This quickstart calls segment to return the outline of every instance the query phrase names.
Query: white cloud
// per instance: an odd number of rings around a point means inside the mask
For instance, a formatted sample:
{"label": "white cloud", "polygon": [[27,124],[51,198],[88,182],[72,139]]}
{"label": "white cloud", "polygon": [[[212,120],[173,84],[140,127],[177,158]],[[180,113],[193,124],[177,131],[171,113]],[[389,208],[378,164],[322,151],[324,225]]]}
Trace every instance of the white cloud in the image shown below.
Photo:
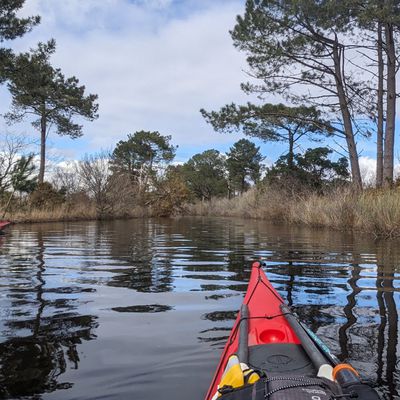
{"label": "white cloud", "polygon": [[[376,178],[376,159],[369,157],[364,156],[359,158],[359,161],[362,179],[365,186],[374,186]],[[400,177],[400,164],[394,164],[394,177],[396,178]]]}
{"label": "white cloud", "polygon": [[[198,145],[202,149],[234,142],[239,136],[217,134],[204,121],[199,112],[199,108],[214,109],[232,101],[242,102],[246,97],[240,91],[240,82],[246,79],[242,69],[245,65],[244,56],[233,47],[229,32],[235,24],[235,16],[243,11],[243,3],[239,1],[205,1],[200,3],[187,0],[185,8],[177,6],[182,3],[169,0],[142,0],[138,1],[118,0],[67,0],[62,2],[51,0],[27,0],[23,13],[27,15],[38,14],[42,16],[42,24],[22,39],[13,43],[20,52],[52,37],[57,40],[58,47],[52,63],[62,68],[66,75],[76,75],[89,91],[99,95],[100,118],[92,123],[84,123],[85,141],[89,146],[84,149],[78,147],[80,140],[70,144],[75,150],[76,155],[112,146],[131,132],[138,130],[158,130],[163,134],[171,134],[173,143],[185,147]],[[53,136],[53,140],[56,148],[58,140]]]}
{"label": "white cloud", "polygon": [[360,169],[362,180],[365,186],[372,186],[375,184],[376,174],[376,159],[374,159],[369,157],[363,156],[359,158]]}

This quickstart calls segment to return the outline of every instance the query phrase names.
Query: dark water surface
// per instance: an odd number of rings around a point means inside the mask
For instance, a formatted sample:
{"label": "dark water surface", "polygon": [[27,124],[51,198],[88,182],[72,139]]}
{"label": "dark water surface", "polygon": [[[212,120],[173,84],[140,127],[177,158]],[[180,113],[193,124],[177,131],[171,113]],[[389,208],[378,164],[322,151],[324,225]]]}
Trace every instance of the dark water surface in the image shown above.
{"label": "dark water surface", "polygon": [[399,302],[400,242],[375,241],[368,237],[327,231],[271,226],[264,222],[223,219],[184,218],[176,220],[142,220],[14,226],[6,236],[0,238],[0,399],[132,399],[201,400],[207,389],[245,291],[252,260],[262,257],[269,261],[268,276],[274,285],[312,329],[322,337],[340,359],[349,361],[382,388],[381,392],[386,399],[399,398],[400,384],[398,365],[399,339],[397,306]]}

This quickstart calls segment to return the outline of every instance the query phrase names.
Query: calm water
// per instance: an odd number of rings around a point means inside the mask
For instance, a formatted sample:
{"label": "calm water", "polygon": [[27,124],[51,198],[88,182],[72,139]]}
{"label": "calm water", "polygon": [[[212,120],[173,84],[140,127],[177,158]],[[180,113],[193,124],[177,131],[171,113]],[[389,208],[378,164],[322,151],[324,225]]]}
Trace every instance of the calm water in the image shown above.
{"label": "calm water", "polygon": [[398,321],[400,254],[400,242],[374,241],[370,238],[334,232],[272,226],[262,222],[227,219],[204,219],[185,218],[177,220],[143,220],[15,226],[0,241],[0,399],[146,399],[201,400],[207,389],[245,291],[252,260],[262,258],[270,261],[266,273],[280,293],[298,313],[327,343],[340,359],[350,361],[355,367],[378,385],[386,399],[399,398],[400,380],[398,368]]}

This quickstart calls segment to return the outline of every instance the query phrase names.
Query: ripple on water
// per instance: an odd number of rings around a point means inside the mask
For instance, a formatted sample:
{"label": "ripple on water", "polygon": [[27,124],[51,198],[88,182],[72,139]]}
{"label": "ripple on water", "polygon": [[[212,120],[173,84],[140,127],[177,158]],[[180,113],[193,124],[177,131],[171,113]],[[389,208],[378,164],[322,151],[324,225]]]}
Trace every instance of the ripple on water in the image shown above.
{"label": "ripple on water", "polygon": [[14,226],[0,244],[0,398],[110,399],[119,398],[151,399],[155,398],[172,399],[202,399],[210,381],[246,289],[252,260],[262,258],[268,262],[267,275],[279,292],[310,327],[322,337],[340,359],[349,361],[378,385],[385,399],[398,398],[400,383],[398,369],[398,319],[400,259],[400,243],[374,241],[366,237],[328,231],[272,226],[263,222],[226,219],[183,218],[174,220],[142,220]]}

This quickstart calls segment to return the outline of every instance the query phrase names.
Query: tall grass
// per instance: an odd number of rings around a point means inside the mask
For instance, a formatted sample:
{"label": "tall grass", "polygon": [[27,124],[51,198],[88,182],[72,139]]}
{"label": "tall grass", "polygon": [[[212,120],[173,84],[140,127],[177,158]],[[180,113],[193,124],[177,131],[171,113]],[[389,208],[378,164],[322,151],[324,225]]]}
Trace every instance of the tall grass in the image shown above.
{"label": "tall grass", "polygon": [[[220,216],[262,219],[274,222],[320,227],[367,232],[379,237],[400,237],[400,188],[381,190],[366,190],[362,192],[356,192],[348,188],[341,188],[322,194],[306,192],[299,194],[284,188],[266,187],[261,190],[253,188],[241,196],[230,199],[213,199],[208,202],[199,202],[185,206],[185,215],[202,216]],[[20,209],[16,208],[6,217],[16,222],[33,222],[87,220],[111,218],[131,218],[157,215],[157,207],[131,206],[126,205],[115,209],[111,214],[100,216],[95,204],[91,202],[79,201],[73,204],[65,203],[49,208],[30,208]]]}
{"label": "tall grass", "polygon": [[378,237],[400,237],[400,189],[374,190],[366,190],[362,193],[356,192],[347,187],[334,190],[326,194],[309,193],[295,194],[272,186],[263,190],[252,189],[242,196],[231,199],[215,199],[206,203],[197,203],[188,207],[187,213],[191,215],[220,216],[228,216],[263,219],[275,222],[280,222],[317,227],[326,227],[343,230],[351,230],[368,232]]}
{"label": "tall grass", "polygon": [[124,210],[125,211],[114,212],[107,215],[100,215],[95,205],[91,203],[80,203],[71,205],[66,203],[45,209],[29,208],[15,210],[7,214],[6,218],[16,223],[27,222],[43,222],[66,221],[91,220],[102,219],[130,218],[141,217],[152,214],[148,210],[142,207],[134,207],[128,211]]}

